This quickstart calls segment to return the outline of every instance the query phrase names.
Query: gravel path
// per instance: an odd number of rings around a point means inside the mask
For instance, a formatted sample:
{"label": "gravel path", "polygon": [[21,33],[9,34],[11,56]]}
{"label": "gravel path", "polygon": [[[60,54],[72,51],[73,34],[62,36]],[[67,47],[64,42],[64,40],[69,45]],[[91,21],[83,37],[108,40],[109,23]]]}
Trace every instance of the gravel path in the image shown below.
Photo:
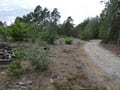
{"label": "gravel path", "polygon": [[108,74],[111,79],[117,81],[119,84],[120,82],[120,57],[118,57],[113,54],[109,51],[105,49],[99,45],[100,41],[101,40],[93,40],[89,42],[84,46],[84,48],[87,53],[91,58],[91,59],[95,64],[97,66],[100,68],[101,68],[102,71]]}

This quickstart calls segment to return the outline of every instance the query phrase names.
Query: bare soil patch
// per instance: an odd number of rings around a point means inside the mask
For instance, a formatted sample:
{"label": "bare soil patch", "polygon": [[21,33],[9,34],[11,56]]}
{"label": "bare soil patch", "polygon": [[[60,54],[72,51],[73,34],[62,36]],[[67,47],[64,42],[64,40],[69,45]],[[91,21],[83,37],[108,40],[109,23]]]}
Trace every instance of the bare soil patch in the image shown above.
{"label": "bare soil patch", "polygon": [[120,57],[120,45],[110,44],[101,44],[101,46],[107,49],[115,54]]}
{"label": "bare soil patch", "polygon": [[99,81],[103,83],[104,86],[105,84],[106,90],[120,90],[120,76],[119,78],[120,74],[120,68],[119,70],[120,62],[120,58],[115,55],[111,52],[106,49],[105,49],[102,47],[100,47],[100,40],[91,40],[89,43],[88,41],[86,45],[85,43],[84,50],[85,50],[85,54],[87,54],[87,56],[85,57],[83,57],[85,61],[85,63],[87,63],[91,72],[92,70],[93,72],[97,77],[98,83]]}

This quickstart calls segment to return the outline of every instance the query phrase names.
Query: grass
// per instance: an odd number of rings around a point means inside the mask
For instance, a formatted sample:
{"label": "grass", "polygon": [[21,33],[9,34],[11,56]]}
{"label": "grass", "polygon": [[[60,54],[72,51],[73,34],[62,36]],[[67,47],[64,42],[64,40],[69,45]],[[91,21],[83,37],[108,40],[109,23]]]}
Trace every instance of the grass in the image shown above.
{"label": "grass", "polygon": [[64,86],[66,85],[58,82],[54,82],[52,83],[56,90],[68,90],[67,87]]}

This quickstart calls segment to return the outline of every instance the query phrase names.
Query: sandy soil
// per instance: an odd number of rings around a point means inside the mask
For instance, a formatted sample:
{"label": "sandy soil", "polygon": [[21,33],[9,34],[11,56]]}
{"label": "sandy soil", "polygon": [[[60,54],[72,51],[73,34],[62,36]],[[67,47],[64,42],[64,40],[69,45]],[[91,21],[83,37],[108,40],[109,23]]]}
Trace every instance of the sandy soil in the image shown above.
{"label": "sandy soil", "polygon": [[105,48],[112,52],[119,57],[120,57],[120,45],[110,44],[105,44],[101,43],[100,45]]}
{"label": "sandy soil", "polygon": [[[89,62],[90,66],[90,67],[96,74],[101,82],[103,82],[106,86],[108,90],[120,90],[120,57],[118,57],[109,51],[105,49],[102,47],[100,47],[99,42],[100,44],[100,40],[91,40],[90,42],[86,43],[86,46],[85,44],[84,49],[88,56],[90,61],[86,61]],[[94,65],[91,65],[92,64]],[[91,68],[92,67],[94,68]]]}

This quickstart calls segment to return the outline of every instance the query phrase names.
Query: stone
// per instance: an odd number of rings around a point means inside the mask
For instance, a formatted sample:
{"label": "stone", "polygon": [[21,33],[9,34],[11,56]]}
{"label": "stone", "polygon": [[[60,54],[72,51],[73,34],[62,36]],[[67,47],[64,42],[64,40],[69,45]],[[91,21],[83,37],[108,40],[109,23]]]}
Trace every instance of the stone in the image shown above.
{"label": "stone", "polygon": [[3,55],[0,54],[0,59],[3,59]]}
{"label": "stone", "polygon": [[27,86],[22,82],[17,82],[16,85],[25,86]]}
{"label": "stone", "polygon": [[53,83],[54,82],[53,79],[50,79],[50,82]]}
{"label": "stone", "polygon": [[0,72],[3,74],[5,74],[5,72]]}
{"label": "stone", "polygon": [[15,57],[13,56],[14,54],[11,47],[9,47],[11,46],[6,43],[7,42],[3,43],[5,42],[1,43],[0,44],[0,61],[10,61],[12,57]]}
{"label": "stone", "polygon": [[27,81],[26,84],[28,85],[32,85],[33,81]]}
{"label": "stone", "polygon": [[16,85],[25,86],[32,85],[33,81],[28,81],[24,82],[17,82]]}
{"label": "stone", "polygon": [[22,89],[26,90],[26,87],[25,86],[21,86],[21,89],[18,90],[21,90]]}

